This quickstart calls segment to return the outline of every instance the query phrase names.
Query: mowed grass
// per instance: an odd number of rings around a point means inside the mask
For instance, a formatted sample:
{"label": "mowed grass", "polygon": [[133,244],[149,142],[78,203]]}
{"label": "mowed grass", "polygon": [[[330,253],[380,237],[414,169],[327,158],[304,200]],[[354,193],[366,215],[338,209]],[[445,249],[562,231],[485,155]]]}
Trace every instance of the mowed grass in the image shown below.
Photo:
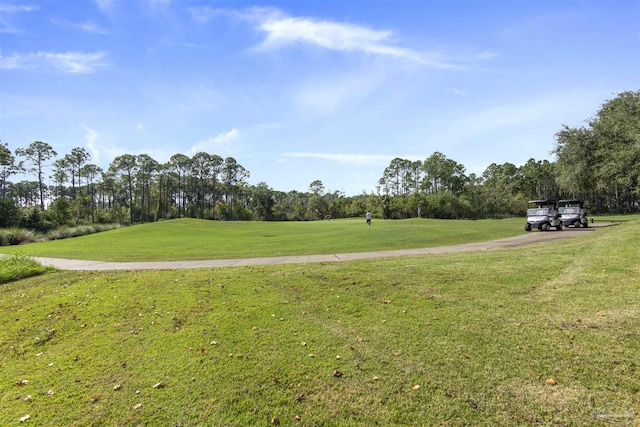
{"label": "mowed grass", "polygon": [[189,219],[177,219],[122,228],[76,238],[17,246],[0,246],[0,252],[33,256],[110,261],[165,261],[222,259],[295,255],[361,252],[443,246],[490,240],[524,234],[524,219],[462,221],[429,219],[395,220],[374,220],[372,226],[368,227],[363,219],[353,219],[307,222],[226,222]]}
{"label": "mowed grass", "polygon": [[53,272],[0,286],[0,425],[16,425],[28,415],[27,425],[56,426],[126,425],[215,426],[368,426],[463,425],[486,426],[541,425],[583,426],[636,425],[640,422],[640,278],[640,222],[630,222],[569,239],[505,250],[334,263],[168,271],[120,272]]}

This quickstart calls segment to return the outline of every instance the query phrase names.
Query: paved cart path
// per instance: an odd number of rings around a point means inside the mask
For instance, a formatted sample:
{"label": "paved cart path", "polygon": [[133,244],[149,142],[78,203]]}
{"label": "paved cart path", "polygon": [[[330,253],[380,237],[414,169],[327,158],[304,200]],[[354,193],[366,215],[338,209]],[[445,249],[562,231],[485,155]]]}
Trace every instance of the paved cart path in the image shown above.
{"label": "paved cart path", "polygon": [[451,246],[411,249],[371,252],[313,255],[288,256],[236,259],[188,261],[127,262],[112,262],[35,257],[33,258],[44,265],[52,266],[62,270],[91,270],[95,271],[110,270],[140,270],[151,269],[155,270],[226,267],[304,263],[333,262],[340,262],[365,259],[393,257],[414,255],[437,254],[467,252],[514,247],[555,240],[582,236],[599,228],[612,224],[607,223],[597,224],[590,224],[590,228],[566,228],[562,231],[550,231],[544,232],[536,231],[513,237],[496,240],[465,244]]}

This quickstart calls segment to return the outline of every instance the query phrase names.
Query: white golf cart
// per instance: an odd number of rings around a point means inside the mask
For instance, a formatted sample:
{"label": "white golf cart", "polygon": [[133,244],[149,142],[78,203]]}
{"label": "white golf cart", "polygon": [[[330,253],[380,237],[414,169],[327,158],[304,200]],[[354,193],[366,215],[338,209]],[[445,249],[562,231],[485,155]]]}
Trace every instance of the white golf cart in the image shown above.
{"label": "white golf cart", "polygon": [[581,227],[588,228],[588,216],[587,212],[584,208],[582,200],[578,199],[566,199],[558,201],[558,210],[561,216],[561,221],[565,227],[573,226],[576,228]]}
{"label": "white golf cart", "polygon": [[559,232],[564,227],[556,206],[556,202],[548,199],[543,200],[533,200],[529,201],[529,207],[527,210],[527,221],[525,227],[525,231],[530,231],[535,228],[541,231],[548,231],[551,227],[555,227]]}

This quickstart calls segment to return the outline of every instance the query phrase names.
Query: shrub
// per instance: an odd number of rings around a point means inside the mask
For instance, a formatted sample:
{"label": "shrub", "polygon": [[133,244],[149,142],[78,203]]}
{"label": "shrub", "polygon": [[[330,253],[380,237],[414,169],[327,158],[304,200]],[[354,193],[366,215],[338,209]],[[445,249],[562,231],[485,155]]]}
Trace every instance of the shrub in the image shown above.
{"label": "shrub", "polygon": [[25,243],[35,242],[40,240],[38,234],[31,230],[20,228],[9,228],[0,230],[0,245],[4,246],[11,245],[16,245],[20,244]]}
{"label": "shrub", "polygon": [[0,246],[14,245],[52,240],[58,240],[72,237],[76,237],[113,229],[120,228],[121,224],[98,224],[94,225],[84,225],[73,227],[60,227],[45,234],[41,234],[24,228],[18,228],[0,229]]}
{"label": "shrub", "polygon": [[87,225],[79,225],[74,227],[70,227],[66,229],[67,237],[75,237],[92,234],[96,232],[96,230],[94,227]]}
{"label": "shrub", "polygon": [[97,224],[93,225],[81,225],[73,227],[62,227],[51,231],[45,235],[45,240],[57,240],[86,235],[109,230],[119,228],[120,224]]}

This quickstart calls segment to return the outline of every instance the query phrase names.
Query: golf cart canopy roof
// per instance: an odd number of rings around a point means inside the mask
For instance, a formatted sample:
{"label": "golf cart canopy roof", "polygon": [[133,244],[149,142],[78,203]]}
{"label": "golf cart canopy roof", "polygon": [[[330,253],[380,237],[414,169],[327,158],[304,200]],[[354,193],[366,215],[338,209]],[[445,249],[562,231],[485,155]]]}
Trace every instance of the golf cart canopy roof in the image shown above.
{"label": "golf cart canopy roof", "polygon": [[554,200],[548,199],[543,199],[541,200],[531,200],[527,203],[532,204],[533,204],[539,207],[550,206],[555,206],[556,202]]}
{"label": "golf cart canopy roof", "polygon": [[582,200],[578,199],[562,199],[564,200],[559,200],[558,204],[565,205],[563,206],[576,205],[582,208],[583,204]]}

